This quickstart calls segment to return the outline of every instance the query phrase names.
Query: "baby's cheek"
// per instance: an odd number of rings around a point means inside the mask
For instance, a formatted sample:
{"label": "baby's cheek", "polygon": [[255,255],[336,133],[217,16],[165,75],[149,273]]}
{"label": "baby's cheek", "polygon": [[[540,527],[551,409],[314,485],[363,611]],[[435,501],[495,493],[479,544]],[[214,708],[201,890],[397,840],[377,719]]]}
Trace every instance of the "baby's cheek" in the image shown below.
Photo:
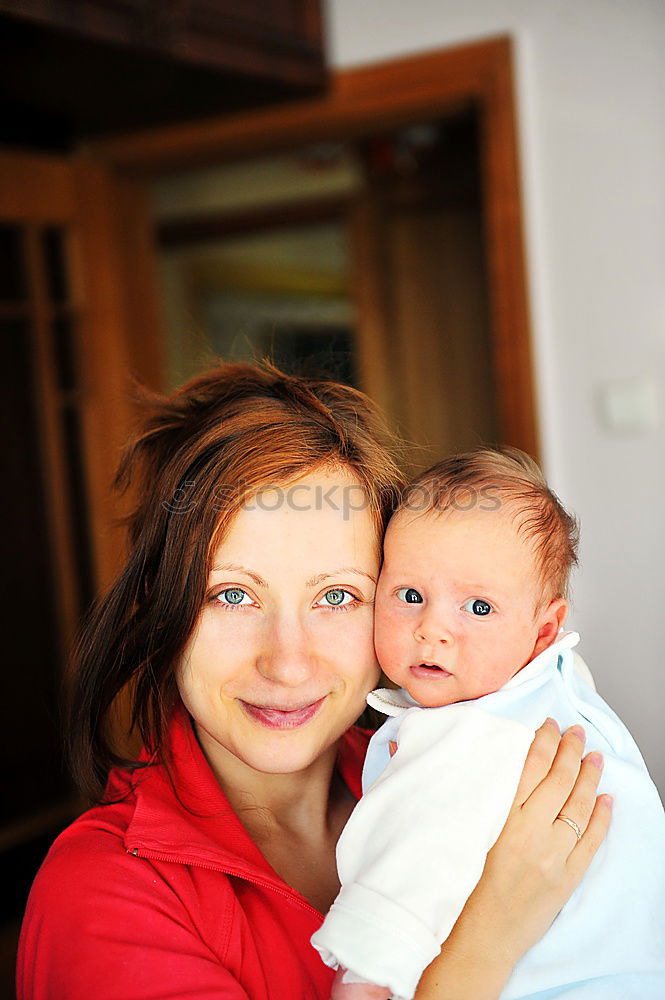
{"label": "baby's cheek", "polygon": [[508,660],[493,661],[489,655],[487,662],[492,664],[486,675],[484,686],[486,690],[484,693],[497,690],[505,684],[518,672],[520,665],[517,661],[512,658]]}
{"label": "baby's cheek", "polygon": [[396,620],[394,615],[382,614],[378,610],[375,619],[375,646],[378,659],[380,664],[384,670],[389,669],[392,663],[399,661],[406,639],[406,632],[403,626]]}

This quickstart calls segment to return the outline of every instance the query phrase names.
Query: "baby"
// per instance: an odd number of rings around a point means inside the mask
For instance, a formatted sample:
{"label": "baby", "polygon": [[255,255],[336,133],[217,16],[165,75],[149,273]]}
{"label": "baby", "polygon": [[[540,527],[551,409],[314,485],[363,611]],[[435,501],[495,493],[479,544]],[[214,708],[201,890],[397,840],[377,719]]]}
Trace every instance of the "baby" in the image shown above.
{"label": "baby", "polygon": [[[577,525],[546,484],[536,464],[520,451],[483,449],[446,460],[412,482],[388,528],[376,599],[375,644],[382,670],[400,689],[373,691],[367,702],[389,717],[370,743],[363,775],[363,796],[339,840],[337,860],[342,889],[312,942],[328,965],[339,969],[332,996],[412,999],[422,972],[439,951],[481,875],[487,855],[506,821],[535,729],[550,715],[564,728],[582,724],[595,764],[604,766],[601,790],[613,792],[615,803],[609,834],[582,882],[542,940],[517,965],[501,999],[543,997],[661,1000],[665,997],[665,817],[658,795],[630,733],[574,665],[576,633],[561,631],[569,608],[566,600],[569,572],[576,561]],[[583,821],[572,804],[556,818],[574,848]]]}

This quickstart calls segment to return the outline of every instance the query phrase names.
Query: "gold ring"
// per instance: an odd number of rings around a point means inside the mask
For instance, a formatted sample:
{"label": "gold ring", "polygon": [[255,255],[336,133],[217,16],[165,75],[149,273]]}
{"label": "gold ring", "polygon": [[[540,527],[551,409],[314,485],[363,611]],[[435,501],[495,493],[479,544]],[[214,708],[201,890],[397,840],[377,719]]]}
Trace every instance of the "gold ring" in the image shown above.
{"label": "gold ring", "polygon": [[582,839],[582,833],[577,823],[573,820],[567,816],[563,814],[559,814],[556,818],[562,821],[572,828],[575,833],[578,841]]}

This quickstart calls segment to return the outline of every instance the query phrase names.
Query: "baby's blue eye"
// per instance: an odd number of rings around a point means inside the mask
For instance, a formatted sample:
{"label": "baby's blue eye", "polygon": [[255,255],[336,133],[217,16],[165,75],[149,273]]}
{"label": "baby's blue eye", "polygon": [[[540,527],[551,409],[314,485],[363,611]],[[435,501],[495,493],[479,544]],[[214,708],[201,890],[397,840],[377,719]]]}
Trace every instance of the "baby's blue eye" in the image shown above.
{"label": "baby's blue eye", "polygon": [[481,617],[488,616],[493,610],[492,606],[487,602],[481,599],[471,599],[464,605],[464,609],[469,611],[476,616]]}
{"label": "baby's blue eye", "polygon": [[397,592],[398,599],[406,603],[415,604],[423,603],[423,599],[419,592],[412,588],[400,588]]}
{"label": "baby's blue eye", "polygon": [[356,599],[353,594],[341,588],[335,588],[326,592],[318,603],[323,602],[323,606],[336,607],[347,605]]}
{"label": "baby's blue eye", "polygon": [[248,603],[251,603],[249,596],[243,589],[234,587],[223,590],[215,597],[220,603],[233,606],[237,606]]}

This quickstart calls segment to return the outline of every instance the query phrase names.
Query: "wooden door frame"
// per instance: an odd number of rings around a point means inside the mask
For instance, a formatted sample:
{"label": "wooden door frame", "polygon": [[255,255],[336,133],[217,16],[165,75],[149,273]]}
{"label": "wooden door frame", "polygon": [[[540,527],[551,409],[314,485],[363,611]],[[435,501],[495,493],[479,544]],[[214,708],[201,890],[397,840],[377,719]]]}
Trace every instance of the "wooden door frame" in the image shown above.
{"label": "wooden door frame", "polygon": [[501,441],[517,445],[537,457],[538,447],[521,202],[511,39],[506,36],[402,59],[332,73],[329,91],[325,95],[270,108],[90,143],[86,151],[122,174],[148,180],[186,169],[209,166],[251,156],[265,155],[319,141],[347,139],[439,116],[473,104],[478,113],[481,133],[481,174],[483,187],[493,359]]}

